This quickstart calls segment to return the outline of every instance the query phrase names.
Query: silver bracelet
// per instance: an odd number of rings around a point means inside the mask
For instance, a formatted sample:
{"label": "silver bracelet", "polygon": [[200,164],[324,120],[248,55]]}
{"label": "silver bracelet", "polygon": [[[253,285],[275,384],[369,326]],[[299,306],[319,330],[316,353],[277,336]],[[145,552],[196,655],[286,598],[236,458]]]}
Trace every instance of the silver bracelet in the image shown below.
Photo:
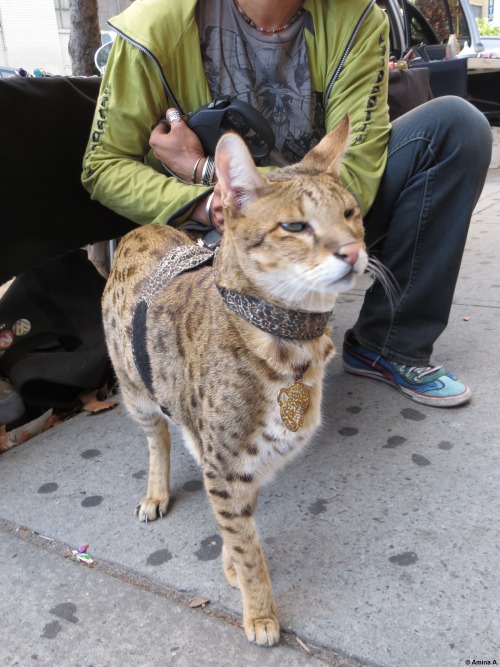
{"label": "silver bracelet", "polygon": [[205,156],[201,155],[196,161],[193,168],[191,180],[191,184],[196,184],[196,173],[198,166],[200,162],[203,158]]}
{"label": "silver bracelet", "polygon": [[213,184],[212,181],[215,169],[215,164],[213,156],[208,155],[206,159],[203,169],[201,177],[201,183],[205,186],[209,186]]}
{"label": "silver bracelet", "polygon": [[206,203],[205,212],[206,218],[208,225],[214,227],[214,225],[211,213],[211,204],[214,196],[214,192],[212,192],[209,196]]}

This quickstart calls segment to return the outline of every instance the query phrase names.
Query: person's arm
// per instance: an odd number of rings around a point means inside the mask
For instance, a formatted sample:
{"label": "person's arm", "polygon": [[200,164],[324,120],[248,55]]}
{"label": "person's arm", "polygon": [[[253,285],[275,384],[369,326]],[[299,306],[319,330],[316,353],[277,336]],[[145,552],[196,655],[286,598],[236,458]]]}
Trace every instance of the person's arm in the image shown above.
{"label": "person's arm", "polygon": [[196,206],[201,211],[209,189],[200,185],[185,184],[146,163],[145,159],[150,150],[150,135],[158,120],[163,117],[168,106],[158,73],[154,65],[140,50],[117,37],[105,71],[90,137],[84,158],[82,183],[94,199],[138,224],[159,223],[164,224],[181,209],[184,213],[172,222],[179,225],[190,216]]}
{"label": "person's arm", "polygon": [[[204,155],[202,146],[197,136],[186,124],[183,119],[171,123],[159,122],[152,131],[149,142],[155,157],[173,173],[184,181],[200,183],[204,174],[207,163],[207,156]],[[209,226],[213,225],[221,233],[223,229],[223,218],[220,189],[216,184],[212,193],[207,194],[199,200],[191,211],[189,216],[191,220]],[[215,171],[213,171],[210,179],[212,183],[216,183],[217,179]],[[167,119],[170,112],[175,110],[170,108],[166,113]]]}

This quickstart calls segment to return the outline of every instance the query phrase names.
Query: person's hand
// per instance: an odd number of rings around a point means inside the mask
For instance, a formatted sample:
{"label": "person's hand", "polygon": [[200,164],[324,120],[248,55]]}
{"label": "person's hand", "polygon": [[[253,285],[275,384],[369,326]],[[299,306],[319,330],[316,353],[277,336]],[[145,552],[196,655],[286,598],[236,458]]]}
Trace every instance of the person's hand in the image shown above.
{"label": "person's hand", "polygon": [[[186,124],[183,119],[170,123],[166,120],[161,120],[152,130],[149,142],[155,156],[171,171],[184,181],[191,182],[194,167],[198,159],[205,155],[200,141],[197,136]],[[200,178],[203,160],[200,160],[197,171],[197,177]],[[168,109],[166,113],[175,112],[175,109]]]}
{"label": "person's hand", "polygon": [[224,221],[220,187],[217,182],[214,189],[214,195],[211,202],[211,217],[215,228],[222,234],[224,230]]}
{"label": "person's hand", "polygon": [[[224,229],[224,222],[220,188],[219,184],[217,183],[214,188],[213,195],[210,205],[210,218],[215,228],[222,234]],[[200,200],[195,207],[191,215],[192,219],[203,224],[209,225],[210,223],[207,216],[206,208],[210,194]]]}

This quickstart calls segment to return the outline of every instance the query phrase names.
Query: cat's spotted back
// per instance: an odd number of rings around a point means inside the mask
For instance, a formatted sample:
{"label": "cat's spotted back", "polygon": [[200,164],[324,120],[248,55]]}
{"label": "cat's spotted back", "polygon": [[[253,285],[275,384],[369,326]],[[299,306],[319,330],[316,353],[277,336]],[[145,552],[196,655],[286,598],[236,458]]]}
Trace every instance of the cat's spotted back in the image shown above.
{"label": "cat's spotted back", "polygon": [[347,118],[297,165],[263,176],[257,171],[243,141],[235,134],[224,135],[216,150],[216,165],[225,213],[225,231],[212,267],[210,253],[193,243],[183,232],[154,224],[131,232],[120,242],[102,302],[108,347],[125,402],[133,418],[144,428],[151,454],[147,494],[136,508],[140,520],[153,520],[167,512],[169,500],[169,418],[182,429],[187,444],[200,463],[207,493],[223,538],[223,566],[227,580],[242,592],[245,633],[249,640],[270,646],[279,640],[279,626],[268,573],[253,517],[260,487],[303,447],[319,424],[323,373],[334,348],[326,322],[338,292],[349,288],[367,266],[361,215],[355,200],[339,183],[338,168],[349,135]]}

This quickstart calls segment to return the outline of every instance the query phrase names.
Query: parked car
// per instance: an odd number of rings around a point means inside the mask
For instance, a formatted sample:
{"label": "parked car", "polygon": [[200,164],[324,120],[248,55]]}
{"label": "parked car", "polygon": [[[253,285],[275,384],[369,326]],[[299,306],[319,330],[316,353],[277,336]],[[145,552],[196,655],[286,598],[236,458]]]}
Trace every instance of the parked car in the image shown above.
{"label": "parked car", "polygon": [[18,76],[18,72],[19,71],[14,68],[4,66],[0,66],[0,78],[10,78],[8,77]]}
{"label": "parked car", "polygon": [[481,41],[483,45],[483,51],[486,52],[500,50],[500,36],[481,36]]}
{"label": "parked car", "polygon": [[101,47],[99,47],[94,55],[94,61],[97,68],[101,76],[103,75],[109,56],[113,43],[116,37],[116,32],[101,32]]}
{"label": "parked car", "polygon": [[[461,67],[447,66],[445,62],[447,55],[447,44],[451,34],[455,35],[462,50],[466,45],[477,54],[490,48],[487,37],[481,37],[469,0],[377,0],[377,4],[387,12],[390,24],[390,41],[391,55],[397,59],[407,56],[413,50],[421,65],[428,62],[431,70],[431,87],[433,71],[440,71],[446,81],[446,70],[459,69]],[[500,125],[500,59],[497,68],[494,64],[486,69],[472,66],[471,62],[462,64],[463,87],[463,96],[467,98],[486,115],[492,124]],[[435,60],[443,63],[433,64]]]}
{"label": "parked car", "polygon": [[381,0],[376,3],[386,10],[389,18],[391,31],[391,52],[397,58],[401,58],[413,47],[418,46],[423,58],[427,55],[429,60],[443,60],[446,56],[446,47],[450,34],[455,34],[462,49],[466,43],[477,53],[483,50],[478,28],[469,0]]}

